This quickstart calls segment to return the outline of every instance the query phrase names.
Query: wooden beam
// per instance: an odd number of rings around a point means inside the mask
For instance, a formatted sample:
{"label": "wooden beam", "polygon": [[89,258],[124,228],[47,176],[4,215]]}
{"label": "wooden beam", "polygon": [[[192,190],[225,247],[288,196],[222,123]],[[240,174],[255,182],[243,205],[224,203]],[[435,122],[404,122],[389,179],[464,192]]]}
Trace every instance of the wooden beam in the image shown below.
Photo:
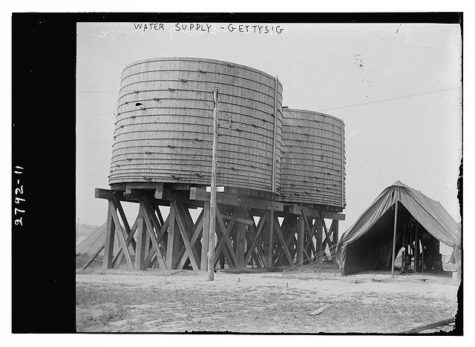
{"label": "wooden beam", "polygon": [[221,264],[221,268],[224,268],[224,260],[223,262],[224,258],[230,268],[232,268],[236,266],[232,259],[230,255],[230,253],[227,247],[224,247],[223,249],[222,247],[222,251],[219,257],[215,257],[214,264],[215,267],[218,262],[222,263]]}
{"label": "wooden beam", "polygon": [[[165,269],[169,268],[165,262],[163,255],[160,249],[159,244],[153,230],[154,228],[152,222],[151,223],[152,218],[148,210],[146,201],[144,201],[145,208],[140,211],[142,217],[145,222],[146,229],[151,240],[153,249],[156,254],[157,260],[161,268]],[[153,253],[154,252],[149,252],[149,255]],[[174,223],[173,219],[169,219],[173,222]],[[164,228],[166,224],[165,222]]]}
{"label": "wooden beam", "polygon": [[247,264],[250,260],[252,253],[255,252],[256,246],[257,246],[257,242],[261,233],[264,228],[265,223],[266,219],[265,216],[261,217],[258,223],[257,228],[254,223],[251,227],[251,236],[253,233],[254,237],[252,240],[248,245],[248,247],[247,252],[245,256],[244,263]]}
{"label": "wooden beam", "polygon": [[[167,201],[175,201],[173,200],[183,201],[188,200],[189,193],[185,191],[174,191],[166,189],[161,190],[160,184],[153,183],[153,189],[147,189],[147,191],[137,188],[133,188],[133,185],[128,187],[124,192],[115,190],[110,190],[98,188],[95,189],[95,197],[97,198],[111,200],[115,194],[120,201],[134,202],[138,202],[142,201],[144,196],[148,196],[151,203],[156,204],[162,203],[163,204],[167,204]],[[157,186],[162,197],[163,198],[159,199],[154,198],[154,193],[156,192]]]}
{"label": "wooden beam", "polygon": [[274,230],[280,243],[281,243],[282,249],[284,252],[285,256],[289,263],[289,265],[292,265],[293,264],[293,260],[281,231],[280,227],[278,223],[278,221],[275,217],[274,224]]}
{"label": "wooden beam", "polygon": [[[395,252],[396,246],[396,233],[397,229],[398,209],[398,201],[396,201],[395,206],[394,220],[393,233],[392,255],[391,272],[391,276],[394,277],[394,264],[396,256]],[[416,272],[417,270],[417,255],[418,241],[417,228],[416,230],[416,235],[415,237],[416,241],[415,266]]]}
{"label": "wooden beam", "polygon": [[331,239],[330,237],[331,235],[328,230],[324,219],[322,218],[321,220],[324,232],[326,237],[325,238],[326,242],[329,246],[330,248],[332,245]]}
{"label": "wooden beam", "polygon": [[[137,217],[128,235],[126,240],[126,244],[129,246],[133,240],[135,245],[135,241],[133,238],[138,226],[138,220],[139,218]],[[114,258],[112,262],[114,268],[118,268],[120,265],[123,259],[123,253],[122,248],[120,248],[118,253],[114,256]],[[134,251],[136,247],[134,245]]]}
{"label": "wooden beam", "polygon": [[337,244],[339,240],[338,241],[339,235],[339,221],[337,220],[333,220],[331,224],[330,230],[331,228],[332,232],[332,240],[334,245],[336,245]]}
{"label": "wooden beam", "polygon": [[[240,206],[241,203],[251,208],[261,210],[265,210],[284,211],[283,203],[274,201],[264,200],[240,196],[236,194],[224,193],[217,193],[217,203],[219,204],[231,206]],[[189,196],[190,200],[205,201],[209,201],[210,197],[210,193],[207,193],[204,188],[191,187]]]}
{"label": "wooden beam", "polygon": [[170,218],[168,230],[167,248],[166,253],[166,264],[169,269],[174,269],[174,265],[176,257],[176,253],[179,251],[178,246],[178,233],[175,228],[176,224],[176,213],[174,207],[173,209],[171,204],[170,207],[169,218]]}
{"label": "wooden beam", "polygon": [[112,200],[109,200],[108,203],[107,217],[106,221],[105,238],[104,252],[103,265],[103,269],[106,270],[112,268],[112,262],[114,242],[115,230],[115,225],[112,217],[111,210],[111,206],[113,207]]}
{"label": "wooden beam", "polygon": [[254,221],[249,219],[236,217],[227,215],[222,215],[223,219],[233,219],[236,221],[234,222],[241,223],[247,225],[254,225]]}
{"label": "wooden beam", "polygon": [[[169,217],[163,223],[158,220],[155,211],[158,211],[159,218],[161,215],[156,206],[151,204],[146,200],[145,206],[146,210],[154,228],[156,232],[156,240],[158,244],[163,248],[160,249],[166,250],[167,248],[164,240],[164,236],[169,224]],[[153,245],[145,260],[146,267],[151,266],[154,261],[155,263],[154,256],[156,255]],[[157,258],[157,263],[160,267],[160,263]],[[162,261],[164,256],[161,256]],[[162,222],[164,220],[161,218]]]}
{"label": "wooden beam", "polygon": [[[145,223],[142,213],[139,217],[137,232],[137,238],[135,254],[135,268],[138,270],[146,270],[145,263],[145,239],[147,236],[147,232]],[[139,209],[140,211],[144,208],[141,202]]]}
{"label": "wooden beam", "polygon": [[162,217],[161,219],[161,214],[159,214],[161,221],[157,220],[157,216],[154,212],[158,210],[159,211],[158,209],[153,206],[150,202],[150,201],[145,200],[145,207],[148,215],[156,231],[156,238],[158,243],[165,249],[166,245],[164,244],[163,237],[166,231],[169,224],[169,220],[168,216],[164,223]]}
{"label": "wooden beam", "polygon": [[193,247],[191,247],[190,241],[188,235],[186,231],[185,223],[183,220],[182,215],[180,210],[181,208],[175,200],[171,205],[171,209],[175,209],[175,218],[183,241],[185,245],[188,256],[192,265],[193,270],[199,270],[198,262],[197,261],[198,257]]}
{"label": "wooden beam", "polygon": [[300,215],[297,222],[297,258],[296,260],[298,265],[302,265],[303,263],[304,242],[305,232],[305,226],[304,219],[303,215]]}
{"label": "wooden beam", "polygon": [[157,204],[153,204],[151,201],[150,203],[152,204],[154,212],[157,216],[160,223],[160,225],[162,225],[164,224],[164,220],[159,207],[161,207]]}
{"label": "wooden beam", "polygon": [[320,218],[316,218],[315,220],[316,234],[315,232],[316,242],[316,252],[317,254],[323,251],[323,230],[322,221]]}
{"label": "wooden beam", "polygon": [[[236,221],[231,220],[227,226],[223,224],[217,224],[220,226],[216,229],[220,231],[218,239],[218,244],[216,248],[215,254],[216,260],[221,256],[222,252],[227,250],[229,258],[230,258],[231,262],[228,262],[229,267],[233,267],[237,266],[237,259],[233,247],[233,245],[229,237],[229,235],[234,227]],[[222,231],[225,227],[224,232]]]}
{"label": "wooden beam", "polygon": [[[163,263],[164,265],[165,263],[165,259],[162,254],[161,256],[160,254],[161,263],[158,259],[156,254],[155,247],[153,247],[153,243],[152,242],[152,246],[145,260],[145,263],[147,267],[151,267],[155,262],[159,267],[167,268],[164,266],[159,264]],[[157,243],[162,247],[161,249],[165,250],[167,249],[162,237],[157,237]],[[167,219],[161,230],[166,230],[168,227],[168,219]],[[152,241],[153,242],[151,238],[150,241]]]}
{"label": "wooden beam", "polygon": [[[114,204],[114,206],[117,210],[118,211],[124,226],[127,235],[129,235],[131,230],[125,214],[121,205],[120,200],[117,195],[118,194],[113,194],[113,196],[112,200]],[[128,251],[135,249],[135,241],[132,237],[131,242],[131,246]]]}
{"label": "wooden beam", "polygon": [[203,271],[208,271],[208,255],[209,241],[210,209],[209,201],[205,201],[203,209],[203,229],[201,241],[201,264],[200,269]]}
{"label": "wooden beam", "polygon": [[95,198],[103,199],[112,200],[113,196],[113,191],[100,188],[95,188]]}
{"label": "wooden beam", "polygon": [[305,206],[301,206],[296,204],[285,204],[285,212],[291,214],[300,215],[303,211],[307,216],[318,217],[327,219],[338,220],[345,220],[345,215],[343,214],[329,211],[314,209]]}
{"label": "wooden beam", "polygon": [[275,257],[275,263],[274,265],[278,266],[282,265],[285,258],[285,253],[283,249],[288,249],[292,259],[291,263],[287,260],[288,264],[292,266],[295,253],[293,248],[295,239],[295,231],[297,220],[296,216],[287,214],[283,221],[281,228],[281,232],[285,239],[285,242],[287,246],[286,248],[282,247],[282,245],[278,248],[276,248]]}
{"label": "wooden beam", "polygon": [[128,236],[125,231],[126,230],[123,230],[118,218],[115,207],[112,201],[110,201],[109,206],[109,210],[111,213],[115,226],[116,236],[118,237],[119,243],[122,249],[128,265],[130,270],[134,270],[134,266],[133,266],[128,248],[128,246],[126,243],[126,236]]}
{"label": "wooden beam", "polygon": [[216,229],[220,231],[222,236],[222,240],[220,241],[216,250],[216,258],[218,253],[218,251],[224,246],[220,246],[222,241],[227,248],[229,252],[229,255],[232,261],[234,267],[235,265],[236,267],[237,261],[236,256],[233,249],[233,246],[230,240],[228,235],[231,231],[234,225],[234,220],[231,220],[230,225],[226,226],[223,220],[222,215],[220,211],[220,209],[217,205],[216,212],[216,218],[218,223],[217,223],[219,227]]}
{"label": "wooden beam", "polygon": [[273,265],[273,260],[274,232],[274,226],[275,218],[274,211],[270,210],[266,215],[266,217],[268,225],[267,242],[265,246],[266,252],[266,266],[268,267],[272,267]]}
{"label": "wooden beam", "polygon": [[158,200],[163,199],[164,192],[164,188],[163,183],[161,183],[155,188],[154,197],[154,198]]}
{"label": "wooden beam", "polygon": [[[245,267],[245,261],[244,263],[245,257],[246,235],[247,231],[246,229],[246,225],[242,223],[237,223],[236,227],[236,239],[235,243],[236,245],[236,249],[237,267]],[[236,222],[239,220],[236,216]],[[239,214],[239,208],[237,213]]]}
{"label": "wooden beam", "polygon": [[[309,218],[306,214],[305,211],[302,211],[302,216],[304,221],[308,236],[306,247],[306,248],[312,250],[314,255],[316,254],[316,250],[314,245],[313,242],[313,237],[315,233],[316,227],[316,223],[313,224],[313,225],[309,223]],[[309,254],[306,255],[310,258]]]}
{"label": "wooden beam", "polygon": [[[193,237],[196,230],[196,227],[188,210],[184,204],[176,202],[179,209],[180,215],[182,216],[185,227],[186,232],[189,236]],[[186,249],[183,241],[180,249],[176,257],[176,265],[179,270],[185,265],[187,257],[186,254]],[[192,243],[190,239],[190,243],[193,248],[196,241]],[[196,254],[199,255],[200,250],[195,250]],[[198,219],[201,219],[201,213],[200,215]],[[200,234],[202,230],[198,230]],[[180,262],[182,265],[180,266]],[[183,264],[182,262],[183,259]]]}
{"label": "wooden beam", "polygon": [[[203,220],[202,215],[203,217],[203,211],[202,211],[198,219],[191,239],[190,242],[191,247],[194,248],[194,246],[202,232],[203,228]],[[179,258],[180,260],[178,264],[177,268],[182,269],[185,264],[188,257],[185,251],[186,250],[183,246],[183,248],[180,252]]]}

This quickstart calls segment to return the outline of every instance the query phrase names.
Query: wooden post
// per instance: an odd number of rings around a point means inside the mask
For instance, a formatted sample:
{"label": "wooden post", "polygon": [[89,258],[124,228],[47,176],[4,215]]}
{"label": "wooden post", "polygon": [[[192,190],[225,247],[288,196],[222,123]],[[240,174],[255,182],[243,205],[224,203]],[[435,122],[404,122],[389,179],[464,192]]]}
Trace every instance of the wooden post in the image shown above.
{"label": "wooden post", "polygon": [[402,245],[405,249],[405,250],[402,254],[402,262],[401,266],[404,273],[405,272],[406,266],[406,255],[408,250],[407,249],[408,247],[406,243],[406,235],[407,227],[407,223],[406,221],[403,225],[402,230]]}
{"label": "wooden post", "polygon": [[414,258],[415,264],[414,269],[415,267],[415,272],[420,272],[419,260],[420,256],[419,237],[419,224],[416,224],[415,231],[415,251]]}
{"label": "wooden post", "polygon": [[297,260],[296,258],[297,265],[302,265],[303,263],[303,247],[304,249],[305,225],[304,220],[302,215],[301,214],[298,218],[297,225]]}
{"label": "wooden post", "polygon": [[273,247],[274,221],[275,217],[274,216],[274,211],[272,210],[268,212],[268,217],[267,221],[269,226],[268,232],[267,247],[266,246],[267,252],[266,256],[267,258],[267,264],[268,268],[273,266]]}
{"label": "wooden post", "polygon": [[106,223],[106,227],[105,234],[106,232],[105,240],[104,253],[103,268],[104,270],[112,268],[113,250],[114,246],[115,226],[112,215],[110,206],[114,203],[110,200],[108,200],[108,210]]}
{"label": "wooden post", "polygon": [[323,239],[322,241],[323,235],[323,226],[322,226],[320,218],[316,218],[315,220],[316,226],[316,231],[315,235],[316,239],[316,250],[317,254],[320,254],[323,250],[323,243],[322,245]]}
{"label": "wooden post", "polygon": [[138,223],[137,238],[135,256],[135,270],[145,270],[145,261],[146,244],[147,232],[144,217],[143,211],[144,207],[143,202],[140,202],[139,213],[139,219]]}
{"label": "wooden post", "polygon": [[[148,254],[151,250],[151,241],[149,236],[147,235],[149,234],[145,234],[145,245],[144,249],[145,249],[144,255],[144,259],[146,259],[148,256]],[[145,264],[145,267],[147,267],[147,264]]]}
{"label": "wooden post", "polygon": [[216,186],[217,164],[217,156],[218,134],[218,89],[216,88],[213,93],[214,108],[213,111],[213,133],[212,156],[211,185],[210,208],[209,246],[208,255],[208,281],[214,281],[214,269],[215,259],[214,261],[216,238]]}
{"label": "wooden post", "polygon": [[169,220],[168,233],[167,240],[166,261],[166,265],[168,269],[174,269],[174,264],[175,252],[177,241],[175,240],[179,237],[179,233],[175,226],[176,226],[175,215],[175,210],[170,205]]}
{"label": "wooden post", "polygon": [[245,255],[245,245],[246,239],[245,241],[246,233],[246,226],[242,223],[237,223],[236,226],[236,249],[237,267],[245,267],[246,264],[244,263]]}
{"label": "wooden post", "polygon": [[395,255],[396,241],[396,237],[397,223],[398,205],[398,201],[396,201],[395,206],[394,223],[393,234],[393,238],[392,257],[391,276],[394,277],[394,265],[396,254]]}
{"label": "wooden post", "polygon": [[334,220],[332,221],[333,227],[333,244],[335,247],[338,243],[339,239],[339,222],[338,220]]}
{"label": "wooden post", "polygon": [[203,229],[201,241],[202,250],[201,251],[201,261],[200,268],[203,272],[208,270],[208,260],[207,256],[209,247],[209,238],[210,216],[210,203],[205,200],[203,210]]}

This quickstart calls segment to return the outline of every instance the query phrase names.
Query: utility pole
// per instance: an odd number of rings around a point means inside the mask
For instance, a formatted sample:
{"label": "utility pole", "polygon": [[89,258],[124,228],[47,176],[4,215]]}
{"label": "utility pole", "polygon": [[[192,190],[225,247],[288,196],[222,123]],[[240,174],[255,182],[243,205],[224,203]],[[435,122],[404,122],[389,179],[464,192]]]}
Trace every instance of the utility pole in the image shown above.
{"label": "utility pole", "polygon": [[392,259],[391,276],[394,277],[394,265],[396,254],[395,255],[396,241],[396,236],[397,224],[398,206],[398,201],[396,201],[395,206],[394,222],[393,241],[392,255]]}
{"label": "utility pole", "polygon": [[216,186],[217,164],[217,156],[218,134],[218,89],[216,88],[213,92],[213,100],[214,104],[213,115],[213,133],[212,156],[211,185],[210,208],[209,240],[208,259],[208,281],[214,281],[215,245],[216,233],[215,229],[216,225]]}

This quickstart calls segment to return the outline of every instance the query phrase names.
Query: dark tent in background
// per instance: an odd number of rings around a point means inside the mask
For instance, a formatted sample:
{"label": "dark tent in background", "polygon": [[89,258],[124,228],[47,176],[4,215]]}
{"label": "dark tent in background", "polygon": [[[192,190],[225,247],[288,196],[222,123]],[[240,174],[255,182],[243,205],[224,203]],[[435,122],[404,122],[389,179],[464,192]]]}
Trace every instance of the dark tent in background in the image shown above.
{"label": "dark tent in background", "polygon": [[440,242],[454,248],[454,253],[459,254],[461,247],[460,227],[439,202],[435,201],[418,191],[398,181],[386,188],[352,226],[342,235],[337,247],[337,253],[336,258],[343,275],[368,270],[391,270],[393,249],[395,212],[397,211],[395,246],[395,255],[404,247],[405,264],[411,264],[412,260],[416,271],[442,269],[441,258],[439,251]]}

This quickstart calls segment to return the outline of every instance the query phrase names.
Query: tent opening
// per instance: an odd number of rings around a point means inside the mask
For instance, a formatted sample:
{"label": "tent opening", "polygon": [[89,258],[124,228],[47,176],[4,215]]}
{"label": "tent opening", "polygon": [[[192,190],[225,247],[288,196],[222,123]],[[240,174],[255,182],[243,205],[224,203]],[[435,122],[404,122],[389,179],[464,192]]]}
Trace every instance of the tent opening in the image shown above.
{"label": "tent opening", "polygon": [[[396,202],[398,206],[396,233],[395,252],[397,256],[395,263],[395,271],[406,273],[411,272],[442,271],[442,261],[440,251],[440,241],[435,238],[422,226],[400,202]],[[381,217],[362,237],[358,238],[354,243],[348,244],[346,258],[346,274],[364,271],[391,271],[393,246],[394,226],[395,204],[381,216]]]}

